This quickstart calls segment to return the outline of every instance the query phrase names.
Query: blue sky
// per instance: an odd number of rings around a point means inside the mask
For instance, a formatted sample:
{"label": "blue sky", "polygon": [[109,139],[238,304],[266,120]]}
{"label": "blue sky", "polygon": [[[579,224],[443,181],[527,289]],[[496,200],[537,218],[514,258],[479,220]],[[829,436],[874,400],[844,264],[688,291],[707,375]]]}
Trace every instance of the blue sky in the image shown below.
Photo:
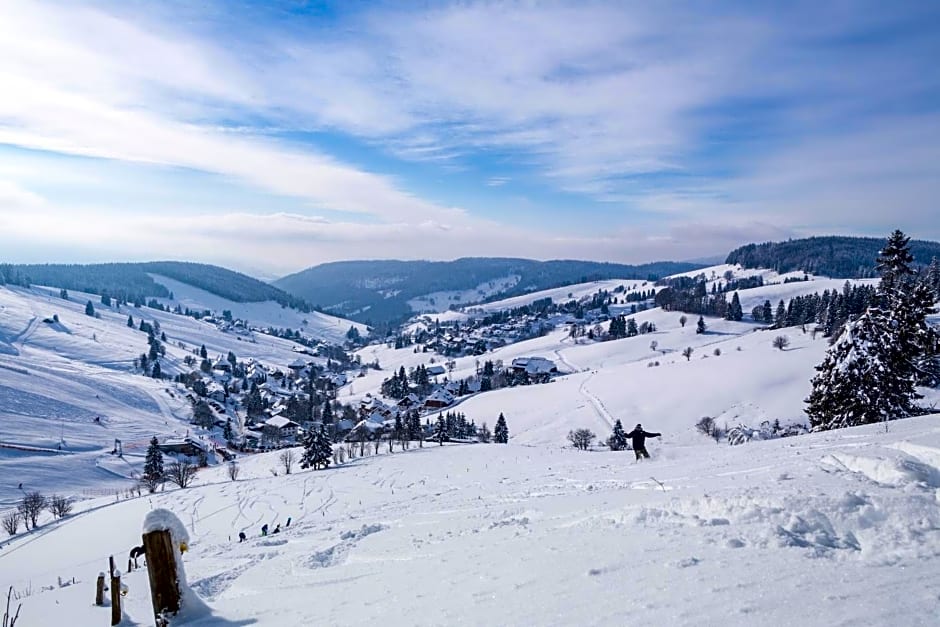
{"label": "blue sky", "polygon": [[324,261],[359,258],[431,258],[494,255],[638,262],[717,255],[748,242],[818,234],[885,235],[897,227],[920,239],[940,239],[940,10],[932,2],[736,3],[518,2],[326,3],[41,2],[2,0],[0,14],[0,256],[5,261],[96,261],[169,258],[215,262],[270,278]]}

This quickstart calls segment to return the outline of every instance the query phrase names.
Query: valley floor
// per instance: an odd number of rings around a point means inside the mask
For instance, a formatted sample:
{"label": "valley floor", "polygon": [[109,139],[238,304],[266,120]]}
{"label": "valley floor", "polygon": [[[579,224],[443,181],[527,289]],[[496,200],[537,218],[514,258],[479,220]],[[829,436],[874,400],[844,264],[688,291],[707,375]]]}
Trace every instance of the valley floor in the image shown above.
{"label": "valley floor", "polygon": [[[183,625],[356,625],[377,622],[395,625],[937,625],[940,617],[940,415],[875,426],[741,445],[650,443],[653,460],[635,464],[631,452],[583,452],[543,446],[505,445],[438,445],[360,459],[330,470],[272,476],[277,454],[247,458],[238,482],[228,482],[223,469],[205,470],[204,485],[111,504],[43,527],[0,548],[0,586],[23,593],[22,625],[104,625],[110,610],[92,606],[94,579],[112,553],[123,567],[128,549],[139,543],[142,520],[153,507],[172,509],[189,528],[192,540],[185,562],[190,585],[211,607],[202,611],[192,607]],[[152,624],[146,571],[127,574],[126,624]],[[259,537],[261,524],[283,525],[290,516],[293,523],[277,535]],[[238,531],[246,531],[248,542],[238,543]]]}

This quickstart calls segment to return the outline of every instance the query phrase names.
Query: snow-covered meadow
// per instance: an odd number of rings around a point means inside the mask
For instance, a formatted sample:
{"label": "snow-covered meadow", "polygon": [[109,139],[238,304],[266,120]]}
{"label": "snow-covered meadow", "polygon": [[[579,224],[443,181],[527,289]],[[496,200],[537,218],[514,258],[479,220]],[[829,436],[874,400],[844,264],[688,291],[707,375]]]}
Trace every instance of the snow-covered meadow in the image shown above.
{"label": "snow-covered meadow", "polygon": [[[476,372],[478,360],[543,355],[567,374],[545,384],[508,388],[466,397],[456,408],[479,425],[506,414],[510,444],[433,445],[361,457],[324,471],[295,470],[286,476],[275,453],[243,457],[237,482],[220,467],[201,470],[193,487],[115,502],[113,497],[81,500],[73,515],[1,544],[0,590],[11,586],[22,598],[21,624],[105,624],[111,611],[91,605],[95,578],[113,554],[122,569],[148,512],[163,507],[177,513],[192,537],[184,561],[191,587],[209,606],[174,624],[215,625],[401,624],[406,625],[935,625],[940,616],[940,415],[832,432],[729,446],[715,443],[693,427],[705,415],[724,425],[801,421],[810,378],[829,344],[798,329],[762,331],[752,323],[707,319],[708,333],[696,334],[693,316],[684,327],[677,313],[651,309],[634,317],[655,323],[657,332],[604,343],[574,341],[564,329],[476,357],[457,358],[450,376],[457,379]],[[10,438],[6,425],[15,424],[36,447],[53,448],[63,428],[66,442],[87,441],[89,459],[109,459],[85,421],[71,424],[60,416],[72,411],[107,414],[129,432],[186,424],[183,408],[158,385],[103,357],[116,351],[132,360],[145,336],[122,325],[127,312],[86,318],[79,303],[55,304],[55,297],[0,289],[0,383],[13,401],[0,408],[0,441]],[[615,419],[663,434],[647,444],[654,458],[637,464],[631,452],[574,451],[564,439],[569,430],[584,427],[605,439]],[[66,477],[67,463],[46,470],[38,460],[64,456],[52,451],[4,456],[4,494],[17,495],[11,473],[25,473],[32,486],[52,492],[102,480],[92,473]],[[432,354],[374,344],[359,351],[363,362],[378,360],[382,367],[340,389],[339,400],[350,403],[371,392],[394,370],[429,364]],[[166,315],[167,335],[206,344],[210,351],[254,355],[241,343],[195,320]],[[842,286],[816,279],[741,291],[743,306]],[[152,620],[146,571],[127,574],[126,623],[146,625]],[[249,348],[272,359],[293,360],[288,343],[262,336]],[[57,304],[68,339],[34,318],[50,315]],[[32,415],[58,403],[69,405],[53,417]],[[791,341],[785,351],[771,345],[781,333]],[[92,334],[108,338],[109,349],[97,349]],[[282,532],[261,538],[263,523]]]}

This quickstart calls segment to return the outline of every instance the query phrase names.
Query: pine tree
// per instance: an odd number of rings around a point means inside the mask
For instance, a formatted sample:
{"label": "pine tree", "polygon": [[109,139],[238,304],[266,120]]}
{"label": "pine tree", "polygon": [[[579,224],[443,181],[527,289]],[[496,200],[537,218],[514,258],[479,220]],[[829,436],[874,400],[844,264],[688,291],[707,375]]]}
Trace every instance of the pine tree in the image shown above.
{"label": "pine tree", "polygon": [[134,321],[131,315],[129,315],[128,318],[127,323],[127,327],[132,328],[134,328]]}
{"label": "pine tree", "polygon": [[159,443],[155,435],[151,440],[146,453],[144,470],[142,476],[142,481],[148,488],[151,493],[155,492],[157,486],[165,480],[165,475],[162,452],[159,447]]}
{"label": "pine tree", "polygon": [[325,427],[322,426],[317,433],[317,452],[316,461],[322,469],[327,468],[330,464],[332,456],[332,443],[326,431]]}
{"label": "pine tree", "polygon": [[443,415],[439,415],[435,426],[434,439],[439,442],[439,445],[442,446],[444,441],[447,439],[447,434],[446,423]]}
{"label": "pine tree", "polygon": [[914,271],[912,267],[913,257],[909,249],[910,238],[899,230],[895,230],[889,237],[877,260],[877,268],[881,276],[880,290],[884,293],[888,293],[909,283],[914,275]]}
{"label": "pine tree", "polygon": [[769,300],[765,300],[762,309],[762,321],[768,324],[773,323],[773,311],[772,306]]}
{"label": "pine tree", "polygon": [[704,334],[707,328],[707,326],[704,320],[703,316],[700,316],[697,323],[696,332],[698,334]]}
{"label": "pine tree", "polygon": [[922,275],[922,282],[933,295],[934,300],[940,300],[940,260],[936,257],[934,257],[926,271]]}
{"label": "pine tree", "polygon": [[727,312],[727,319],[733,321],[741,321],[743,318],[743,312],[738,293],[735,291],[732,296],[732,299]]}
{"label": "pine tree", "polygon": [[784,328],[786,321],[786,307],[783,300],[780,300],[777,307],[776,312],[774,319],[774,326],[777,328]]}
{"label": "pine tree", "polygon": [[200,357],[203,359],[207,359],[208,354],[205,345],[203,344],[200,349]]}
{"label": "pine tree", "polygon": [[[824,430],[907,417],[921,412],[914,402],[921,397],[915,387],[918,383],[940,380],[940,365],[937,361],[940,345],[936,332],[927,324],[926,317],[932,311],[933,297],[928,288],[914,279],[907,239],[900,231],[894,231],[878,259],[878,266],[883,275],[873,304],[855,321],[848,322],[818,367],[806,410],[814,430]],[[845,288],[842,295],[846,318],[851,313],[853,299],[864,302],[866,292]]]}
{"label": "pine tree", "polygon": [[319,430],[315,430],[311,429],[306,432],[302,440],[304,451],[300,463],[300,467],[304,469],[311,468],[315,470],[328,467],[332,456],[332,445],[322,425]]}
{"label": "pine tree", "polygon": [[500,443],[504,444],[508,443],[509,434],[508,429],[504,415],[501,412],[495,425],[493,434],[495,443]]}
{"label": "pine tree", "polygon": [[232,427],[232,423],[231,418],[228,418],[223,428],[223,437],[227,443],[231,443],[233,441],[234,435]]}
{"label": "pine tree", "polygon": [[315,463],[317,447],[317,433],[312,429],[308,429],[303,435],[300,442],[304,449],[300,462],[300,467],[303,469],[312,468],[316,469]]}
{"label": "pine tree", "polygon": [[608,440],[608,444],[611,449],[617,451],[626,449],[627,443],[627,438],[622,426],[621,420],[617,419],[613,428],[613,432]]}
{"label": "pine tree", "polygon": [[393,438],[398,441],[406,440],[406,432],[400,414],[395,416],[393,431]]}
{"label": "pine tree", "polygon": [[884,314],[876,308],[871,308],[855,321],[848,323],[820,365],[816,367],[817,373],[812,380],[812,390],[808,399],[806,411],[814,431],[819,431],[879,422],[910,415],[914,398],[913,380],[900,381],[891,370],[891,355],[885,341],[888,329]]}
{"label": "pine tree", "polygon": [[85,315],[93,317],[95,316],[95,310],[92,302],[90,300],[86,302],[85,311]]}
{"label": "pine tree", "polygon": [[162,372],[161,367],[159,361],[154,361],[153,367],[151,375],[153,379],[162,379]]}
{"label": "pine tree", "polygon": [[633,337],[638,335],[638,330],[637,325],[635,319],[631,317],[626,322],[626,337]]}

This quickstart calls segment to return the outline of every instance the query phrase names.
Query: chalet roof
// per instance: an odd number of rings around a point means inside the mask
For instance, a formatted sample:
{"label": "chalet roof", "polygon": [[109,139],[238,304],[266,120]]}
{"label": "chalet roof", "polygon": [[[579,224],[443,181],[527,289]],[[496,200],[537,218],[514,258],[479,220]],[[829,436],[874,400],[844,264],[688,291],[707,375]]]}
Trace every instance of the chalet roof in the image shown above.
{"label": "chalet roof", "polygon": [[275,427],[281,429],[288,427],[298,427],[299,425],[295,422],[284,417],[279,415],[270,418],[266,420],[264,424],[270,426]]}
{"label": "chalet roof", "polygon": [[435,401],[442,402],[448,404],[452,403],[454,399],[453,395],[449,393],[449,392],[442,388],[438,388],[431,393],[427,398],[426,401]]}
{"label": "chalet roof", "polygon": [[528,374],[548,373],[557,368],[553,361],[543,357],[520,357],[512,360],[512,368],[524,368]]}

